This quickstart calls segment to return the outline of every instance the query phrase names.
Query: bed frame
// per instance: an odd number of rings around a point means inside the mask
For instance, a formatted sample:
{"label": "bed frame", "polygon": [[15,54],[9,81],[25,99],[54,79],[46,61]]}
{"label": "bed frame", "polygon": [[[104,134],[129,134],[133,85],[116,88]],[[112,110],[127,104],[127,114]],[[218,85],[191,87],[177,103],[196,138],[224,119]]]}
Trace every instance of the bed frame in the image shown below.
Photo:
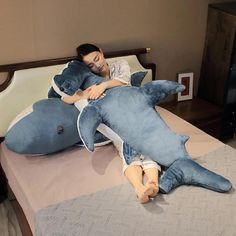
{"label": "bed frame", "polygon": [[[27,62],[19,63],[12,64],[0,65],[0,73],[6,73],[7,75],[5,80],[0,86],[0,92],[4,91],[11,83],[12,79],[14,75],[15,71],[26,69],[41,67],[56,65],[64,64],[77,58],[73,55],[72,57],[68,57],[52,59],[36,61]],[[32,236],[32,233],[23,211],[17,200],[14,197],[14,195],[10,188],[8,184],[7,179],[3,170],[0,162],[0,202],[4,200],[7,196],[11,201],[11,203],[16,213],[21,230],[24,236]],[[122,56],[135,55],[142,66],[147,69],[151,69],[152,73],[152,79],[155,80],[156,70],[156,64],[152,63],[144,63],[142,58],[141,58],[143,54],[149,53],[151,49],[149,48],[140,48],[136,49],[126,50],[110,52],[105,52],[104,54],[106,58],[120,57]],[[0,137],[0,143],[4,141],[4,137]]]}

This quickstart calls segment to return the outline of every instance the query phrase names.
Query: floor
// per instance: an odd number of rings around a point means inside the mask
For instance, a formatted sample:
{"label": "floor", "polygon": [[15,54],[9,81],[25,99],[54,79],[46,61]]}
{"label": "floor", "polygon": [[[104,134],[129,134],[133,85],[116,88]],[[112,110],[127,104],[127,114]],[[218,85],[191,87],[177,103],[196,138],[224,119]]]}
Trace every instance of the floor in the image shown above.
{"label": "floor", "polygon": [[9,200],[5,200],[4,202],[0,204],[0,235],[3,236],[22,236],[20,228],[14,211]]}
{"label": "floor", "polygon": [[[4,202],[0,204],[0,235],[3,236],[22,236],[16,216],[14,211],[9,200],[5,200]],[[236,138],[227,142],[227,144],[236,149]]]}

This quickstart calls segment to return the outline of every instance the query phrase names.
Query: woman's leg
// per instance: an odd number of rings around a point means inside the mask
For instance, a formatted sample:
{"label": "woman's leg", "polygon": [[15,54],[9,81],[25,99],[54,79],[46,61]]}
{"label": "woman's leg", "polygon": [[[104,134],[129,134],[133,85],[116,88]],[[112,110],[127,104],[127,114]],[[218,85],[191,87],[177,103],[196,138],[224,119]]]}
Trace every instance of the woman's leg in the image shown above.
{"label": "woman's leg", "polygon": [[121,140],[116,140],[114,143],[115,147],[116,147],[123,162],[123,171],[125,175],[134,188],[138,198],[141,203],[145,203],[149,201],[149,195],[153,193],[153,191],[148,185],[148,187],[143,185],[143,175],[142,160],[140,159],[140,155],[134,150],[126,143],[125,143]]}
{"label": "woman's leg", "polygon": [[149,187],[144,186],[143,183],[143,170],[141,166],[139,165],[133,165],[134,164],[127,166],[127,167],[124,172],[125,175],[129,181],[133,186],[138,198],[141,203],[145,203],[149,201],[149,195],[152,194],[153,190]]}
{"label": "woman's leg", "polygon": [[160,180],[159,188],[161,193],[168,193],[172,190],[181,185],[193,185],[203,187],[214,191],[221,192],[225,192],[229,191],[232,187],[232,185],[229,180],[201,166],[197,163],[190,159],[186,158],[181,158],[183,159],[176,160],[166,171],[163,175]]}
{"label": "woman's leg", "polygon": [[149,168],[144,170],[145,176],[146,174],[147,180],[145,186],[152,189],[153,192],[152,193],[150,196],[151,197],[155,197],[159,191],[158,178],[158,169],[154,167],[153,168]]}
{"label": "woman's leg", "polygon": [[159,171],[161,171],[161,167],[155,162],[148,157],[143,155],[141,155],[142,164],[143,170],[147,178],[147,180],[145,186],[147,187],[151,187],[153,191],[153,193],[149,196],[151,197],[155,197],[159,191],[158,180]]}

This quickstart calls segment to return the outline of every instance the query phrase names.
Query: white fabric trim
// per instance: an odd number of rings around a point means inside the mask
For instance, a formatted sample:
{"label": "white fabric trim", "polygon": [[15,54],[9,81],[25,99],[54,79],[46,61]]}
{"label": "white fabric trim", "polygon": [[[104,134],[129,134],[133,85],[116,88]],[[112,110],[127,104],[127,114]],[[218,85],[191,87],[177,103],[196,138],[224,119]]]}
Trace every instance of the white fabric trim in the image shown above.
{"label": "white fabric trim", "polygon": [[88,100],[86,99],[81,99],[79,100],[74,103],[74,104],[77,109],[81,112],[83,112],[81,111],[85,108],[84,107],[88,105]]}
{"label": "white fabric trim", "polygon": [[[102,123],[97,127],[97,131],[101,132],[101,133],[109,139],[110,139],[109,142],[108,141],[104,141],[108,143],[110,142],[111,139],[113,142],[123,142],[121,138],[111,129],[107,126],[104,124]],[[77,120],[77,129],[82,142],[83,142],[85,147],[86,147],[87,150],[91,152],[85,144],[85,143],[82,137],[81,136],[81,135],[79,127],[78,122],[80,118],[81,112],[80,113]],[[98,145],[93,145],[96,146],[101,146],[102,144]]]}
{"label": "white fabric trim", "polygon": [[33,112],[33,105],[30,106],[26,108],[14,118],[14,119],[10,124],[7,130],[8,131],[18,122],[25,117],[29,115],[29,114]]}

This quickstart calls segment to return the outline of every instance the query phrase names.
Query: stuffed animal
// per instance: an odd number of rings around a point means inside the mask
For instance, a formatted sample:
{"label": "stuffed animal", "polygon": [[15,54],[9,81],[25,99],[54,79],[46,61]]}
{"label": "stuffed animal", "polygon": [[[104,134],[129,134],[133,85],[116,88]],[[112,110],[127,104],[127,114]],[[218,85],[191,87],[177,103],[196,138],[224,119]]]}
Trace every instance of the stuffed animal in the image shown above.
{"label": "stuffed animal", "polygon": [[176,160],[182,158],[187,158],[188,154],[185,148],[185,143],[189,138],[186,136],[176,134],[168,127],[154,108],[156,104],[166,98],[168,95],[183,91],[185,87],[182,85],[173,81],[160,80],[151,82],[140,88],[128,86],[126,87],[118,87],[112,88],[106,91],[106,96],[98,100],[92,101],[83,109],[78,118],[78,128],[81,139],[89,151],[94,151],[94,144],[93,146],[95,132],[100,123],[107,125],[111,129],[126,143],[128,143],[132,148],[138,152],[148,156],[155,161],[164,166],[168,167]]}
{"label": "stuffed animal", "polygon": [[[32,155],[41,155],[53,153],[63,150],[76,144],[82,145],[77,129],[76,121],[79,114],[79,110],[75,106],[66,104],[58,98],[42,99],[34,104],[21,114],[21,117],[14,121],[7,133],[5,139],[6,146],[11,150],[19,154]],[[96,145],[103,145],[110,142],[107,138],[100,133],[96,131],[94,138]]]}

